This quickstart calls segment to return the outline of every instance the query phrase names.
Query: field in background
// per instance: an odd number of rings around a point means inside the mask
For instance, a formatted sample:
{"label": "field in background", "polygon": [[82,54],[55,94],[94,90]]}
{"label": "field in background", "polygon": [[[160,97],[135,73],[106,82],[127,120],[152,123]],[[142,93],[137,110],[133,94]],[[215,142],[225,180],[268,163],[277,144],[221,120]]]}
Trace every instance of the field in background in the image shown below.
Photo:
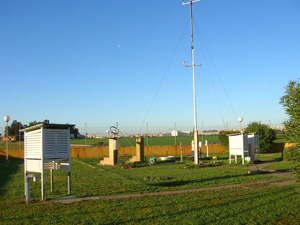
{"label": "field in background", "polygon": [[[175,137],[151,137],[147,138],[148,137],[144,138],[144,145],[147,146],[158,146],[175,145]],[[176,145],[179,145],[182,141],[183,145],[191,145],[191,141],[193,140],[193,136],[178,136],[180,137],[176,137]],[[118,139],[120,142],[121,146],[135,146],[136,140],[136,138],[127,138],[123,137]],[[87,145],[96,145],[99,143],[106,143],[107,145],[107,138],[102,138],[104,139],[87,139]],[[209,144],[215,143],[219,143],[219,141],[218,136],[203,136],[203,141],[207,140]],[[85,143],[85,139],[72,139],[70,144],[77,145],[84,145]],[[202,141],[202,136],[199,136],[199,141]]]}
{"label": "field in background", "polygon": [[[175,137],[150,137],[144,139],[144,145],[147,146],[158,146],[175,145]],[[100,139],[96,139],[96,138],[91,139],[87,138],[89,139],[71,139],[70,141],[71,145],[85,145],[85,141],[87,145],[95,146],[97,145],[101,146],[106,143],[107,145],[108,143],[107,138]],[[121,146],[135,146],[136,140],[136,138],[127,138],[121,137],[123,138],[119,138],[119,139]],[[192,136],[178,136],[180,137],[176,137],[176,144],[179,145],[181,141],[182,143],[183,141],[183,145],[190,145],[193,138]],[[208,140],[209,145],[210,144],[215,143],[219,143],[219,141],[218,136],[204,136],[203,141]],[[19,142],[17,141],[13,141],[15,142],[9,142],[9,148],[19,148],[19,146],[23,149],[24,145],[23,141]],[[0,149],[6,149],[6,142],[4,141],[0,141]],[[199,136],[199,141],[202,141],[202,136]]]}
{"label": "field in background", "polygon": [[[145,138],[144,141],[144,145],[147,146],[158,146],[175,145],[175,142],[178,146],[180,142],[183,142],[183,145],[191,145],[191,141],[193,140],[193,136],[180,136],[176,137],[176,143],[175,141],[175,137],[153,137]],[[108,145],[107,138],[99,139],[94,138],[96,139],[71,139],[71,145],[85,145],[85,141],[87,145],[96,146],[98,145],[101,146],[106,143]],[[119,140],[121,144],[121,146],[135,146],[135,138],[127,138],[121,137],[123,138],[119,138]],[[205,140],[207,140],[209,144],[218,143],[220,143],[217,135],[213,135],[211,136],[203,136],[203,140],[203,144],[205,144]],[[24,144],[23,141],[19,142],[17,141],[13,141],[15,142],[9,142],[9,148],[23,148]],[[288,143],[289,141],[283,138],[282,134],[278,134],[277,136],[276,134],[276,140],[274,140],[274,143]],[[0,149],[5,149],[6,147],[6,142],[4,141],[0,141]],[[199,141],[201,141],[202,143],[202,136],[199,136]]]}

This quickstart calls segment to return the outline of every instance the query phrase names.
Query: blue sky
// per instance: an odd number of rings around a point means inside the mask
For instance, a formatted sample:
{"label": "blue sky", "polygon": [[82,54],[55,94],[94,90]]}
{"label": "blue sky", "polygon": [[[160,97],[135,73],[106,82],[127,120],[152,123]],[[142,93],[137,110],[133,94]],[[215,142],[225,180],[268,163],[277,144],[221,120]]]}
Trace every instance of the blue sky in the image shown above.
{"label": "blue sky", "polygon": [[[154,130],[166,131],[173,127],[175,122],[178,129],[193,129],[193,103],[192,70],[181,65],[185,59],[187,64],[191,64],[189,6],[182,6],[181,0],[147,1],[131,1],[117,0],[113,1],[95,0],[82,1],[72,0],[41,0],[0,0],[0,44],[1,116],[10,115],[11,119],[27,124],[31,121],[48,119],[55,123],[72,123],[77,125],[82,133],[86,122],[91,132],[101,133],[116,122],[128,132],[145,131],[146,121]],[[196,68],[198,128],[203,124],[204,129],[240,127],[236,117],[243,116],[243,128],[251,121],[259,121],[274,126],[280,124],[287,118],[279,101],[289,80],[297,80],[300,76],[300,1],[296,0],[203,0],[193,4],[194,22],[195,60],[203,66]],[[1,119],[0,129],[3,130],[5,123]]]}

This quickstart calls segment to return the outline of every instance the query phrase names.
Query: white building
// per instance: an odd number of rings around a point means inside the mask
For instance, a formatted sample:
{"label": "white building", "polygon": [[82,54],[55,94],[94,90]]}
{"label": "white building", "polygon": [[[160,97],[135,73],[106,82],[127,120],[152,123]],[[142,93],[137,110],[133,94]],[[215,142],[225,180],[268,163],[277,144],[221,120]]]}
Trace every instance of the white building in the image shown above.
{"label": "white building", "polygon": [[192,132],[190,131],[186,131],[172,130],[171,132],[171,136],[190,136]]}

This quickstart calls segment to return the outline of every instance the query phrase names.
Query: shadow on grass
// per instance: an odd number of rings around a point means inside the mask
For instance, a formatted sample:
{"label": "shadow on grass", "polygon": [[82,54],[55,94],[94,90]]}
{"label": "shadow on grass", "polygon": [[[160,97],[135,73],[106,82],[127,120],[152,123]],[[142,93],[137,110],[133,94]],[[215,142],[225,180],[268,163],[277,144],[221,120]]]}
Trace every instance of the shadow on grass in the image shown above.
{"label": "shadow on grass", "polygon": [[[238,198],[234,198],[232,196],[220,198],[217,202],[215,197],[204,199],[194,198],[194,200],[189,199],[188,201],[180,201],[180,205],[186,205],[187,207],[181,207],[181,209],[176,209],[177,207],[167,201],[165,203],[158,200],[158,204],[144,207],[141,208],[149,208],[150,212],[153,208],[160,207],[168,207],[173,208],[176,210],[173,210],[167,214],[162,214],[158,215],[154,213],[156,212],[146,214],[141,218],[134,219],[134,223],[138,224],[148,220],[150,224],[153,220],[156,221],[173,218],[175,219],[181,215],[192,215],[190,222],[195,224],[206,223],[218,223],[224,219],[237,217],[236,211],[240,213],[260,211],[256,208],[261,208],[262,212],[267,206],[269,209],[273,208],[274,202],[279,201],[283,198],[291,198],[290,193],[285,193],[280,190],[271,189],[266,191],[262,193],[258,192],[253,192],[250,194],[247,192],[240,194]],[[222,215],[214,216],[203,218],[203,221],[199,221],[203,215],[200,214],[204,212],[203,210],[215,210],[217,209],[224,209]],[[133,222],[132,219],[125,219],[121,221],[122,223]],[[284,191],[290,191],[296,189],[293,187],[288,188]],[[228,210],[229,207],[236,207],[236,210],[232,210]],[[253,202],[255,202],[255,208],[253,208]],[[196,207],[189,207],[190,205],[194,205]],[[257,217],[263,217],[262,215]],[[198,217],[200,219],[194,219]],[[236,222],[239,220],[237,218]]]}
{"label": "shadow on grass", "polygon": [[270,163],[275,162],[273,163],[278,162],[284,161],[283,160],[283,158],[282,157],[278,157],[280,158],[276,158],[271,160],[255,160],[253,164],[263,164]]}
{"label": "shadow on grass", "polygon": [[219,177],[217,177],[209,179],[197,179],[193,180],[179,181],[170,181],[155,183],[154,183],[147,184],[152,186],[167,187],[171,187],[182,186],[193,183],[197,183],[201,182],[201,183],[209,181],[212,181],[221,180],[234,178],[243,177],[246,175],[242,174],[240,175],[236,175],[230,176],[230,175]]}
{"label": "shadow on grass", "polygon": [[[20,165],[24,163],[23,159],[10,159],[8,164],[5,159],[1,159],[0,162],[0,172],[1,170],[0,177],[0,190],[11,180],[11,176],[12,176],[19,171],[20,167]],[[0,195],[1,197],[4,193],[5,195],[4,191],[0,191]]]}

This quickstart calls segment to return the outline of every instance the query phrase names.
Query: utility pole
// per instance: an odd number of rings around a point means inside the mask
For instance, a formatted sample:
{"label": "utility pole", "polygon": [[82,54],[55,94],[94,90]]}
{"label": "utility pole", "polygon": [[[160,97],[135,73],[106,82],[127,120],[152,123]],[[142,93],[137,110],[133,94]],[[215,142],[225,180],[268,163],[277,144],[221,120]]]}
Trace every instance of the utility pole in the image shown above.
{"label": "utility pole", "polygon": [[195,75],[195,66],[201,66],[201,64],[195,64],[194,54],[194,50],[193,31],[193,21],[192,8],[192,4],[200,1],[201,0],[197,0],[186,2],[185,4],[184,0],[182,1],[182,5],[186,5],[189,4],[190,6],[190,11],[191,29],[191,43],[192,61],[192,65],[185,65],[185,61],[183,66],[188,67],[192,67],[193,73],[193,86],[194,104],[194,164],[198,165],[199,164],[198,141],[197,119],[196,100],[196,94]]}
{"label": "utility pole", "polygon": [[4,121],[7,123],[6,128],[6,163],[9,163],[9,159],[8,148],[8,142],[9,138],[8,127],[8,122],[10,121],[10,117],[8,115],[4,117]]}
{"label": "utility pole", "polygon": [[178,134],[178,132],[176,130],[176,121],[175,124],[175,136],[174,134],[175,138],[175,147],[176,145],[176,137]]}
{"label": "utility pole", "polygon": [[85,148],[86,150],[87,140],[87,122],[85,122]]}
{"label": "utility pole", "polygon": [[146,130],[147,136],[147,147],[148,145],[148,136],[149,138],[148,129],[148,121],[147,123],[147,132]]}

